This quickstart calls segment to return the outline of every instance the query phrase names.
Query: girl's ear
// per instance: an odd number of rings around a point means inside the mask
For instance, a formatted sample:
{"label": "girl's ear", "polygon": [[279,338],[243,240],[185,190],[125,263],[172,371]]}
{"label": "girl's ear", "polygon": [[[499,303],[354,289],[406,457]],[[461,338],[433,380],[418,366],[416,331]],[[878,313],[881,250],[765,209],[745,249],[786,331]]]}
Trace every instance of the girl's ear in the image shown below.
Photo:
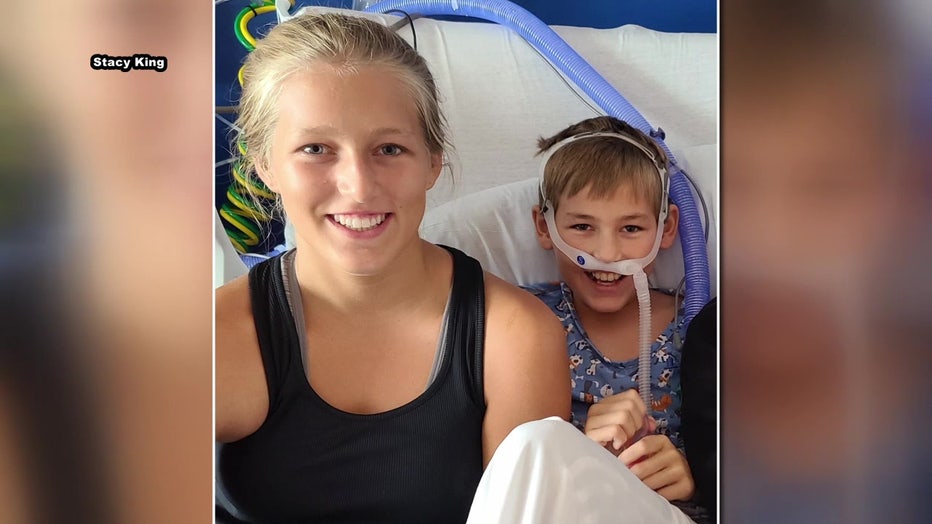
{"label": "girl's ear", "polygon": [[254,166],[256,173],[262,182],[272,191],[278,193],[278,187],[276,178],[268,167],[267,163],[258,158],[254,160]]}
{"label": "girl's ear", "polygon": [[532,219],[535,225],[537,239],[540,246],[546,250],[553,250],[553,245],[543,214],[539,205],[534,205],[532,209]]}
{"label": "girl's ear", "polygon": [[665,249],[671,247],[676,237],[679,216],[678,207],[674,204],[670,203],[668,207],[668,214],[663,224],[663,235],[662,233],[660,248]]}
{"label": "girl's ear", "polygon": [[430,190],[436,183],[439,177],[443,167],[443,153],[432,153],[430,157],[431,159],[431,173],[427,185],[426,190]]}

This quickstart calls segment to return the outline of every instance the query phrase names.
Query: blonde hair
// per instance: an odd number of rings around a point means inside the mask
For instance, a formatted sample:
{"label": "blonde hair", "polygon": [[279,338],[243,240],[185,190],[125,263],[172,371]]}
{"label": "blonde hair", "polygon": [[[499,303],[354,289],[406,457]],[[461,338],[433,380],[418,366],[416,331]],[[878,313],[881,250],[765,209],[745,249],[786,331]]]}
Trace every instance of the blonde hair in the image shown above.
{"label": "blonde hair", "polygon": [[243,89],[240,101],[235,140],[245,147],[246,153],[241,156],[241,170],[246,177],[256,177],[256,168],[267,168],[270,157],[271,139],[278,119],[277,102],[284,82],[292,75],[322,63],[332,66],[343,74],[352,74],[363,66],[378,66],[395,73],[408,90],[414,102],[428,150],[432,153],[444,153],[451,149],[447,135],[447,124],[439,106],[438,94],[434,79],[424,59],[401,37],[382,24],[362,17],[331,13],[298,16],[274,27],[267,36],[258,41],[254,51],[247,56],[243,70]]}
{"label": "blonde hair", "polygon": [[[624,184],[629,184],[636,195],[651,202],[655,216],[659,216],[662,193],[662,185],[655,166],[645,153],[632,144],[614,137],[592,137],[565,145],[552,154],[544,170],[543,192],[540,196],[541,208],[547,200],[553,205],[555,212],[561,197],[571,197],[588,187],[590,195],[596,198],[608,197]],[[570,126],[549,138],[541,137],[538,141],[539,155],[545,152],[558,143],[577,135],[598,132],[616,133],[627,136],[651,151],[660,167],[667,168],[668,160],[662,148],[652,139],[639,130],[616,118],[603,116],[585,120]]]}

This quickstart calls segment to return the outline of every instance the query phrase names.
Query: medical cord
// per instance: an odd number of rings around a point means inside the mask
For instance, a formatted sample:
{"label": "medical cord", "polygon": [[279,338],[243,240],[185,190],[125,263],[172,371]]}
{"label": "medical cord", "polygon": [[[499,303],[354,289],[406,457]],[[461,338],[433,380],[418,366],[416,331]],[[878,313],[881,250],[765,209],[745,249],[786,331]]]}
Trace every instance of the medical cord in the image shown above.
{"label": "medical cord", "polygon": [[[237,38],[249,53],[255,49],[256,41],[249,31],[248,24],[252,19],[259,15],[276,11],[275,0],[266,0],[262,5],[250,5],[242,9],[234,21],[234,32]],[[244,66],[240,66],[237,76],[240,86],[244,84]],[[294,6],[294,0],[289,0],[290,5]]]}
{"label": "medical cord", "polygon": [[[241,44],[250,52],[255,49],[256,41],[248,29],[248,23],[254,18],[259,15],[276,11],[274,0],[268,0],[260,5],[250,5],[241,10],[234,22],[234,32]],[[289,2],[293,5],[294,1]]]}
{"label": "medical cord", "polygon": [[696,195],[700,202],[703,211],[704,223],[704,236],[706,247],[708,244],[710,228],[710,217],[708,207],[700,189],[692,177],[684,170],[680,170],[680,173],[682,173],[687,181],[692,187]]}
{"label": "medical cord", "polygon": [[[264,14],[270,12],[275,12],[276,8],[274,0],[267,0],[263,5],[250,5],[242,9],[234,21],[234,34],[246,50],[250,52],[255,49],[256,41],[248,29],[248,22],[260,14]],[[237,74],[238,81],[241,87],[244,83],[243,74],[244,66],[241,66]],[[291,0],[292,6],[295,2]]]}
{"label": "medical cord", "polygon": [[227,189],[226,198],[219,211],[224,227],[235,249],[241,253],[246,253],[258,247],[264,239],[262,225],[270,221],[272,217],[262,209],[263,205],[255,200],[273,201],[275,196],[262,182],[254,177],[246,176],[242,159],[246,154],[245,146],[241,142],[237,144],[239,151],[239,157],[233,161],[231,166],[232,180]]}
{"label": "medical cord", "polygon": [[682,341],[679,332],[680,315],[679,310],[679,297],[681,296],[686,279],[684,275],[674,291],[674,322],[673,341],[674,345],[678,350],[682,348]]}
{"label": "medical cord", "polygon": [[[245,144],[237,143],[238,155],[230,160],[232,180],[227,188],[226,199],[218,210],[225,230],[234,247],[239,253],[244,254],[256,249],[262,244],[264,237],[263,231],[269,229],[265,226],[272,218],[263,208],[265,203],[275,200],[275,195],[257,178],[247,176],[243,159],[246,154]],[[241,10],[234,21],[234,33],[241,44],[250,52],[255,49],[256,41],[249,31],[248,24],[256,16],[275,11],[275,0],[266,0],[262,5],[249,5]],[[218,110],[216,117],[234,130],[239,130],[235,124],[220,115]],[[237,75],[240,86],[244,84],[242,66]]]}
{"label": "medical cord", "polygon": [[[392,13],[399,13],[403,14],[407,21],[411,29],[412,35],[412,45],[415,51],[418,51],[417,37],[413,23],[413,19],[411,15],[407,12],[403,10],[397,9],[392,9],[385,12],[385,14]],[[400,24],[395,24],[390,27],[396,33],[400,28],[404,26],[403,22]]]}
{"label": "medical cord", "polygon": [[[674,319],[673,344],[678,349],[682,349],[683,341],[680,333],[679,326],[681,319],[680,312],[679,299],[683,295],[686,282],[685,274],[680,280],[674,291]],[[692,177],[688,175],[685,171],[681,171],[687,181],[692,187],[702,207],[704,220],[704,237],[707,246],[710,232],[710,217],[707,204],[698,186]]]}
{"label": "medical cord", "polygon": [[650,291],[647,276],[642,269],[633,274],[639,309],[639,345],[638,368],[638,378],[639,394],[648,410],[652,410],[651,373],[651,346],[652,342],[651,333],[652,329]]}
{"label": "medical cord", "polygon": [[[674,291],[674,322],[673,343],[677,349],[681,349],[683,344],[682,338],[680,334],[679,326],[681,318],[680,315],[679,300],[683,293],[686,281],[685,274],[680,280]],[[710,217],[707,204],[698,186],[692,177],[684,171],[681,171],[690,185],[692,186],[695,193],[700,202],[703,211],[704,223],[704,237],[707,246],[708,244],[709,235],[710,229]]]}
{"label": "medical cord", "polygon": [[[681,349],[683,342],[680,334],[679,325],[681,320],[680,309],[680,298],[683,294],[686,281],[686,276],[684,275],[679,282],[674,290],[674,320],[673,343],[677,349]],[[701,192],[692,178],[687,173],[683,172],[688,182],[692,185],[695,192],[700,201],[703,210],[706,242],[708,242],[709,232],[709,214],[707,205]]]}

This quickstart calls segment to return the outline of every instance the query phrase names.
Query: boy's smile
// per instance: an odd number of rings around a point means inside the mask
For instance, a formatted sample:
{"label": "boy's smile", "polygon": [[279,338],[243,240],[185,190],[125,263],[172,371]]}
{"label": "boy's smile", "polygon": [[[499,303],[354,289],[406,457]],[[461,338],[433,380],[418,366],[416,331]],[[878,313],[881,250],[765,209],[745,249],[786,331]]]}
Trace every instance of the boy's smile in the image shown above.
{"label": "boy's smile", "polygon": [[614,285],[620,282],[620,280],[625,276],[616,273],[599,271],[586,271],[587,276],[592,280],[604,286]]}

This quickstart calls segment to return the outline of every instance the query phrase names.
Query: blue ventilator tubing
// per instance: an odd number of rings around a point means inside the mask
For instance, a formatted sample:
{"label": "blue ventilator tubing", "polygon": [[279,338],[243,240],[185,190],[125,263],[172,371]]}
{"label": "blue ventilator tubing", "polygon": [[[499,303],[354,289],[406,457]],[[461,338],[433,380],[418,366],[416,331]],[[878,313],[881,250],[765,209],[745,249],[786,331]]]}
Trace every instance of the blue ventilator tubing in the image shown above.
{"label": "blue ventilator tubing", "polygon": [[367,7],[365,12],[382,13],[393,10],[401,10],[410,14],[466,16],[494,22],[509,28],[521,36],[557,67],[609,115],[624,121],[653,137],[665,152],[670,160],[670,197],[679,208],[680,220],[678,229],[683,253],[686,282],[684,303],[685,321],[689,322],[710,299],[710,271],[704,229],[689,183],[663,139],[665,135],[661,129],[654,130],[643,116],[583,58],[549,27],[524,8],[504,0],[386,0]]}

